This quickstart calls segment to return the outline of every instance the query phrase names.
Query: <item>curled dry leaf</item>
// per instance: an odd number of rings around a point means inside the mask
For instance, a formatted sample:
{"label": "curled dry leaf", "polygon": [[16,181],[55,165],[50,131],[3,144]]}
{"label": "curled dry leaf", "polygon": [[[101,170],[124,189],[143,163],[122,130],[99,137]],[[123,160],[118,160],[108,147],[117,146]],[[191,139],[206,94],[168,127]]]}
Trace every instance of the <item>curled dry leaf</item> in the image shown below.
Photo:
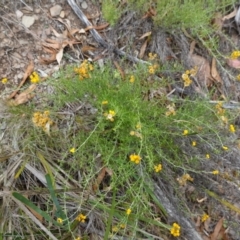
{"label": "curled dry leaf", "polygon": [[153,33],[150,31],[148,32],[147,32],[140,37],[139,39],[142,39],[151,35]]}
{"label": "curled dry leaf", "polygon": [[212,60],[211,71],[211,75],[213,79],[214,80],[218,83],[221,83],[222,85],[223,82],[217,70],[216,64],[216,60],[214,57]]}
{"label": "curled dry leaf", "polygon": [[230,13],[224,16],[222,19],[224,21],[228,19],[230,19],[236,16],[237,13],[237,9],[235,7],[234,11],[233,11]]}
{"label": "curled dry leaf", "polygon": [[17,93],[23,85],[28,77],[30,76],[34,69],[34,64],[32,60],[31,61],[27,67],[24,74],[23,78],[20,83],[17,89],[12,93],[10,95],[8,98],[9,99],[13,98]]}
{"label": "curled dry leaf", "polygon": [[191,44],[190,48],[189,57],[188,55],[189,61],[192,65],[194,67],[196,66],[198,70],[196,76],[199,81],[200,86],[203,87],[207,87],[212,85],[213,77],[212,79],[211,72],[210,64],[204,57],[194,54],[193,54],[196,42],[194,40]]}
{"label": "curled dry leaf", "polygon": [[145,41],[141,47],[140,52],[138,57],[141,59],[142,59],[145,53],[148,41],[148,39],[146,40]]}
{"label": "curled dry leaf", "polygon": [[218,237],[222,228],[223,228],[223,222],[224,218],[221,218],[216,225],[214,231],[211,235],[211,240],[218,240]]}
{"label": "curled dry leaf", "polygon": [[16,97],[14,100],[11,100],[8,102],[9,106],[17,106],[23,104],[27,102],[34,97],[33,91],[35,90],[36,86],[36,84],[33,84],[28,87],[30,88],[28,88],[24,91],[18,95]]}

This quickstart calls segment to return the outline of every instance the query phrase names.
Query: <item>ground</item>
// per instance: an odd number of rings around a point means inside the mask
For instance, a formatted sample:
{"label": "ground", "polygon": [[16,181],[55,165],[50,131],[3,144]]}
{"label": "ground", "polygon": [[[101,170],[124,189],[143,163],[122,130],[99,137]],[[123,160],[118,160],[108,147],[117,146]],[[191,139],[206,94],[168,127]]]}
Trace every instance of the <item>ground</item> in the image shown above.
{"label": "ground", "polygon": [[[50,105],[54,110],[54,100],[49,100],[48,96],[56,93],[55,86],[62,81],[62,70],[72,66],[72,64],[79,65],[86,59],[101,70],[110,62],[115,74],[112,79],[122,78],[126,80],[137,64],[143,63],[151,74],[141,83],[142,91],[142,101],[153,102],[157,99],[167,98],[161,102],[162,106],[167,107],[169,115],[173,114],[175,107],[171,101],[177,99],[176,108],[181,108],[185,100],[190,99],[190,103],[196,101],[205,101],[215,107],[223,121],[225,116],[221,111],[230,111],[227,115],[232,124],[232,134],[217,127],[212,127],[216,133],[210,143],[206,139],[214,134],[210,131],[202,138],[192,133],[182,132],[190,138],[176,139],[175,145],[179,147],[173,154],[184,151],[182,162],[189,161],[189,156],[199,156],[203,159],[210,158],[210,161],[201,161],[200,166],[196,164],[194,170],[187,176],[188,169],[167,169],[169,177],[162,178],[157,175],[151,177],[139,175],[153,183],[145,188],[153,187],[153,191],[147,192],[157,201],[149,200],[149,207],[158,213],[155,217],[152,225],[144,226],[144,219],[139,218],[139,235],[132,236],[129,229],[122,235],[127,239],[140,239],[174,239],[172,235],[161,230],[160,226],[156,227],[157,221],[172,225],[175,221],[182,224],[180,239],[240,239],[239,224],[240,203],[239,186],[240,147],[239,136],[239,93],[240,83],[237,79],[239,66],[238,54],[236,58],[229,56],[239,45],[239,30],[234,20],[234,6],[230,7],[224,16],[213,17],[217,27],[215,33],[206,40],[206,36],[193,35],[189,29],[168,30],[154,25],[149,11],[142,15],[130,10],[125,12],[117,24],[112,26],[102,17],[101,4],[94,1],[77,1],[83,13],[94,27],[87,27],[75,13],[68,1],[44,1],[12,2],[1,4],[0,31],[0,78],[9,80],[0,84],[1,101],[0,110],[1,125],[0,130],[0,162],[4,163],[0,171],[0,202],[2,210],[1,233],[4,239],[8,239],[5,233],[19,231],[23,237],[25,233],[34,235],[19,225],[17,221],[11,220],[9,216],[20,214],[17,207],[36,218],[29,225],[46,226],[45,235],[53,240],[56,229],[48,234],[45,220],[49,216],[42,215],[24,200],[20,201],[21,196],[35,195],[30,199],[38,206],[47,201],[44,188],[47,183],[52,200],[56,194],[51,191],[51,179],[44,180],[44,170],[49,173],[48,166],[41,154],[37,151],[37,155],[43,166],[25,163],[27,155],[20,142],[26,140],[27,132],[24,120],[28,114],[26,109],[35,106],[37,110]],[[96,109],[87,100],[83,105],[82,98],[78,101],[68,102],[60,109],[55,109],[55,114],[63,115],[53,127],[67,131],[68,127],[72,127],[70,134],[60,136],[73,136],[78,129],[84,132],[91,132],[94,127]],[[110,226],[101,221],[101,210],[105,211],[104,206],[99,205],[99,209],[89,215],[86,225],[84,215],[78,215],[79,226],[72,225],[71,234],[64,228],[62,239],[74,239],[75,230],[85,239],[107,239],[111,237],[121,240],[121,234],[107,236]],[[101,169],[96,175],[96,183],[92,183],[93,190],[79,187],[80,172],[75,172],[68,166],[72,164],[61,165],[63,172],[69,168],[69,175],[73,174],[72,178],[64,188],[75,186],[76,190],[71,197],[78,199],[77,195],[81,189],[84,193],[81,201],[88,199],[93,202],[110,186],[109,182],[112,176],[112,169],[102,165],[101,154],[93,157]],[[16,123],[8,127],[8,123],[13,115],[9,114],[9,107],[23,107],[20,126]],[[37,85],[28,85],[33,70],[41,77],[41,83]],[[54,161],[50,163],[56,168],[61,149],[53,147]],[[208,154],[213,145],[218,144],[223,133],[224,141],[219,145],[223,148]],[[114,120],[116,113],[111,110],[104,115],[110,122]],[[110,191],[104,200],[111,205],[109,199],[114,199],[114,192]],[[91,66],[82,65],[78,71],[84,78],[83,71]],[[132,134],[141,139],[141,132],[137,127]],[[139,155],[130,155],[131,161],[140,161]],[[196,112],[192,104],[184,106],[189,109],[189,113]],[[203,126],[201,118],[202,106],[198,111],[199,123]],[[63,78],[73,78],[72,73],[67,71]],[[149,53],[156,54],[156,62],[152,62]],[[167,82],[164,87],[157,82],[160,78]],[[177,124],[169,127],[172,132],[177,131]],[[17,173],[21,174],[25,166],[25,174],[20,178],[16,177]],[[116,197],[121,199],[121,191],[125,192],[124,185]],[[22,136],[16,136],[19,129],[23,129]],[[197,144],[202,141],[207,143],[198,148]],[[68,89],[68,85],[62,85],[62,91]],[[74,161],[71,155],[65,158],[69,161]],[[64,183],[64,177],[59,176],[59,182]],[[165,208],[166,212],[162,211],[157,202]],[[134,215],[129,207],[127,215]],[[73,115],[78,122],[73,126]],[[17,199],[8,204],[12,196]],[[48,119],[48,113],[43,113],[44,118]],[[96,34],[100,36],[104,42],[99,41]],[[55,198],[55,204],[58,211],[58,202]],[[176,185],[167,184],[175,180]],[[155,166],[160,172],[162,166]],[[109,218],[113,218],[113,214],[109,212]],[[96,194],[98,188],[103,192]],[[55,222],[62,221],[60,216]],[[216,36],[217,42],[211,42]],[[126,97],[120,91],[119,96]],[[88,124],[82,124],[83,118]],[[71,154],[76,152],[73,146]],[[35,239],[47,239],[42,236]],[[74,208],[69,202],[69,209]],[[161,71],[156,70],[161,65]],[[163,168],[169,165],[163,163]],[[49,81],[56,81],[51,85]],[[194,73],[195,66],[198,71]],[[110,124],[105,130],[109,130]],[[94,195],[93,199],[88,195]],[[194,163],[189,164],[192,168]],[[117,144],[122,144],[120,140]],[[37,219],[41,224],[37,224]]]}

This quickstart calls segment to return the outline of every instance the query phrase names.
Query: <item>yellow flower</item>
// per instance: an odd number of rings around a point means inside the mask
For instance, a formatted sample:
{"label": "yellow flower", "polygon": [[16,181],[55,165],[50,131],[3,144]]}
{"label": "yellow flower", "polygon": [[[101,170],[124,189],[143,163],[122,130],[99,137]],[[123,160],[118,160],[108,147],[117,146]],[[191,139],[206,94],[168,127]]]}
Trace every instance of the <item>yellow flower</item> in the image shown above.
{"label": "yellow flower", "polygon": [[240,51],[233,51],[230,56],[231,59],[237,59],[240,55]]}
{"label": "yellow flower", "polygon": [[34,71],[30,76],[30,80],[32,84],[33,82],[35,84],[39,82],[40,80],[40,78],[37,72]]}
{"label": "yellow flower", "polygon": [[69,153],[73,153],[72,154],[76,152],[76,149],[74,147],[69,150],[71,152]]}
{"label": "yellow flower", "polygon": [[195,67],[189,70],[189,71],[190,76],[194,76],[193,77],[197,74],[198,68],[196,65]]}
{"label": "yellow flower", "polygon": [[235,129],[234,125],[231,124],[229,127],[229,131],[233,133],[235,133]]}
{"label": "yellow flower", "polygon": [[186,136],[187,134],[188,136],[189,131],[188,130],[184,130],[182,135]]}
{"label": "yellow flower", "polygon": [[187,181],[193,181],[194,179],[189,175],[191,174],[183,174],[181,177],[177,178],[178,183],[182,186],[185,186],[187,183]]}
{"label": "yellow flower", "polygon": [[157,55],[158,54],[154,54],[150,52],[148,55],[149,59],[149,60],[153,60],[156,59]]}
{"label": "yellow flower", "polygon": [[79,237],[75,238],[73,239],[75,240],[81,240],[81,238]]}
{"label": "yellow flower", "polygon": [[175,115],[176,115],[175,108],[175,104],[170,104],[172,105],[169,105],[165,108],[168,108],[168,110],[165,114],[166,116]]}
{"label": "yellow flower", "polygon": [[117,226],[113,226],[112,228],[112,232],[118,232],[119,231],[119,227]]}
{"label": "yellow flower", "polygon": [[104,116],[105,116],[107,120],[114,121],[114,116],[116,115],[115,111],[111,110],[109,110],[109,112],[104,114]]}
{"label": "yellow flower", "polygon": [[88,63],[87,59],[86,61],[85,59],[80,65],[79,67],[74,69],[75,73],[79,74],[79,79],[82,80],[85,78],[89,78],[90,77],[89,72],[89,71],[93,71],[94,68],[92,64]]}
{"label": "yellow flower", "polygon": [[160,164],[156,165],[154,167],[155,172],[157,172],[157,173],[161,171],[162,169],[162,165]]}
{"label": "yellow flower", "polygon": [[104,100],[106,101],[102,101],[102,105],[107,105],[108,103],[108,101]]}
{"label": "yellow flower", "polygon": [[224,150],[228,150],[228,147],[226,146],[222,146],[223,151]]}
{"label": "yellow flower", "polygon": [[184,82],[184,87],[187,87],[191,85],[192,81],[191,79],[190,79],[188,74],[184,73],[183,75],[182,73],[182,78]]}
{"label": "yellow flower", "polygon": [[206,158],[209,159],[210,159],[210,155],[208,154],[206,154]]}
{"label": "yellow flower", "polygon": [[201,218],[201,221],[204,222],[209,219],[209,215],[205,213],[204,213]]}
{"label": "yellow flower", "polygon": [[130,131],[130,135],[133,136],[135,135],[135,131]]}
{"label": "yellow flower", "polygon": [[218,175],[219,173],[219,171],[217,170],[215,170],[213,171],[212,172],[213,175]]}
{"label": "yellow flower", "polygon": [[132,154],[129,156],[130,160],[131,161],[135,163],[135,164],[139,164],[141,159],[141,157],[140,156],[135,154]]}
{"label": "yellow flower", "polygon": [[129,82],[132,83],[134,83],[135,79],[136,78],[132,75],[131,74]]}
{"label": "yellow flower", "polygon": [[217,109],[217,114],[219,115],[223,115],[225,113],[225,109],[223,109],[223,103],[222,102],[218,102],[220,103],[216,104],[215,108]]}
{"label": "yellow flower", "polygon": [[85,215],[81,214],[79,214],[76,218],[77,221],[84,223],[85,222],[87,217]]}
{"label": "yellow flower", "polygon": [[129,215],[131,214],[131,209],[129,207],[126,211],[126,214]]}
{"label": "yellow flower", "polygon": [[173,225],[171,229],[170,228],[170,233],[175,237],[181,236],[180,235],[180,228],[181,228],[177,223],[173,223]]}
{"label": "yellow flower", "polygon": [[137,129],[141,129],[142,125],[141,127],[141,123],[137,123],[136,128]]}
{"label": "yellow flower", "polygon": [[64,223],[63,222],[63,219],[61,218],[57,218],[57,222],[60,224]]}
{"label": "yellow flower", "polygon": [[151,65],[148,67],[148,71],[150,74],[154,74],[155,73],[157,68],[158,68],[158,65],[156,64],[152,65]]}
{"label": "yellow flower", "polygon": [[120,228],[125,229],[126,227],[126,225],[124,224],[120,224]]}
{"label": "yellow flower", "polygon": [[6,84],[8,81],[8,79],[6,78],[4,78],[1,80],[2,84]]}
{"label": "yellow flower", "polygon": [[239,82],[240,81],[240,74],[236,76],[236,78]]}
{"label": "yellow flower", "polygon": [[192,143],[192,147],[193,145],[194,147],[197,145],[196,141],[193,141]]}

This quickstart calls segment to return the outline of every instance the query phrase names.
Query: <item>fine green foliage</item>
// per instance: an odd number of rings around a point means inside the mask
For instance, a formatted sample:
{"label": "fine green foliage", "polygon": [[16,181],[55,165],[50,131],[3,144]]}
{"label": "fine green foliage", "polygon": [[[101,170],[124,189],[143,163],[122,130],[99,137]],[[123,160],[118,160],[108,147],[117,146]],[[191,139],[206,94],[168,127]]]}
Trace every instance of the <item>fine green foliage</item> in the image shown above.
{"label": "fine green foliage", "polygon": [[[164,89],[172,79],[157,78],[154,74],[163,70],[165,66],[159,66],[155,55],[151,55],[150,66],[137,65],[124,78],[108,63],[101,69],[85,61],[79,66],[71,66],[60,72],[58,78],[48,82],[54,89],[54,94],[47,97],[49,104],[40,105],[27,109],[18,105],[18,112],[15,107],[11,113],[16,116],[22,116],[22,125],[18,131],[20,147],[28,157],[18,172],[16,179],[20,178],[24,173],[23,169],[29,163],[36,165],[46,173],[48,200],[41,203],[41,207],[36,206],[31,199],[27,199],[22,194],[14,192],[13,196],[50,222],[55,223],[48,228],[59,239],[67,239],[76,236],[76,230],[79,224],[84,224],[92,214],[96,214],[97,218],[101,217],[101,221],[104,227],[104,239],[108,239],[112,236],[119,235],[133,238],[150,237],[148,233],[148,227],[160,228],[163,235],[170,235],[177,236],[181,235],[181,226],[175,222],[172,226],[163,221],[156,221],[160,214],[161,219],[167,219],[167,211],[155,195],[152,178],[159,178],[163,181],[168,182],[169,187],[176,190],[177,197],[179,184],[184,186],[187,181],[193,181],[191,175],[198,174],[214,175],[219,174],[218,170],[212,169],[206,170],[201,167],[212,156],[217,156],[226,150],[227,140],[222,133],[232,134],[222,125],[224,110],[220,104],[216,107],[202,99],[174,98],[168,98]],[[195,73],[196,69],[185,70],[189,76]],[[75,194],[73,190],[73,184],[78,186],[77,190],[81,194]],[[183,209],[187,209],[183,202],[179,202]],[[157,214],[154,209],[149,205],[154,205],[158,210]],[[236,131],[232,125],[231,132]]]}
{"label": "fine green foliage", "polygon": [[[167,28],[177,28],[181,27],[188,28],[193,28],[197,29],[200,27],[207,27],[210,23],[214,15],[217,11],[221,11],[227,7],[235,3],[233,0],[224,0],[220,1],[216,0],[187,0],[183,1],[179,0],[158,0],[154,1],[142,0],[139,1],[129,0],[129,8],[136,10],[142,14],[146,13],[149,8],[153,8],[156,12],[156,14],[153,18],[156,25]],[[116,23],[117,18],[116,17],[117,15],[113,14],[117,8],[116,8],[118,1],[110,0],[104,0],[103,3],[103,15],[108,22],[109,20],[111,24]],[[120,9],[118,6],[118,13]]]}
{"label": "fine green foliage", "polygon": [[110,0],[104,0],[102,4],[102,12],[104,16],[105,19],[112,25],[114,25],[119,18],[120,18],[121,12],[117,5],[118,5],[118,1]]}

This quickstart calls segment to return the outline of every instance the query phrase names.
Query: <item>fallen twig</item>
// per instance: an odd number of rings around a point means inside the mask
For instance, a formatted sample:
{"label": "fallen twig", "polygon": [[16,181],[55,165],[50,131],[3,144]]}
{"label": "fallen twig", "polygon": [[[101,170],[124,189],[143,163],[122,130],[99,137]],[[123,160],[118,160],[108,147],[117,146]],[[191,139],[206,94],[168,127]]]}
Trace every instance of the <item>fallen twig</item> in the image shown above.
{"label": "fallen twig", "polygon": [[89,30],[94,38],[101,46],[105,48],[112,49],[114,53],[115,53],[126,58],[131,61],[146,64],[150,64],[150,63],[139,59],[130,55],[119,49],[114,46],[109,45],[99,34],[96,30],[92,25],[91,23],[80,9],[77,5],[74,0],[67,0],[69,4],[75,13],[79,18],[86,26]]}

